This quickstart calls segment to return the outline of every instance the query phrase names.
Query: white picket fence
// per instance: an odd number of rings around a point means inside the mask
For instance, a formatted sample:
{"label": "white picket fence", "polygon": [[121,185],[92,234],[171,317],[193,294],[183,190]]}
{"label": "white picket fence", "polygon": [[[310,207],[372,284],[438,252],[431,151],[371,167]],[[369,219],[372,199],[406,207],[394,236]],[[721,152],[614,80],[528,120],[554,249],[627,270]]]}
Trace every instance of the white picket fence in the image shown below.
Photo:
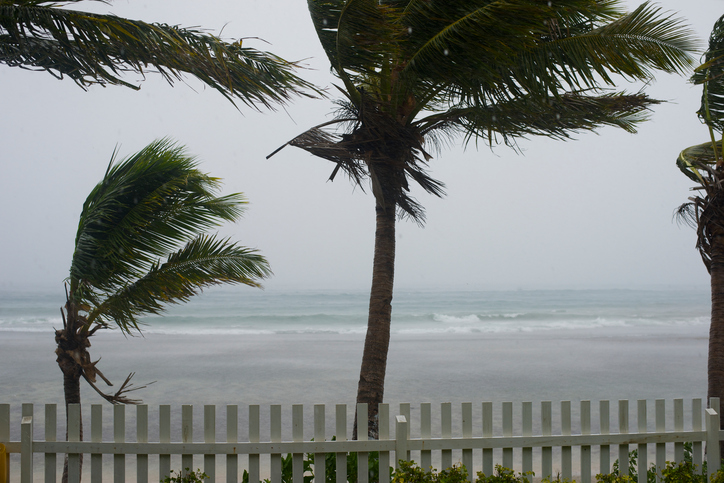
{"label": "white picket fence", "polygon": [[[460,461],[468,468],[471,481],[479,469],[490,476],[497,464],[523,472],[534,471],[537,477],[556,476],[590,483],[598,473],[610,473],[614,459],[621,460],[626,471],[630,450],[638,450],[638,474],[645,474],[651,463],[662,469],[668,459],[677,462],[684,460],[684,443],[691,443],[692,460],[701,469],[706,443],[708,472],[712,474],[719,469],[719,442],[722,438],[719,419],[719,399],[710,400],[710,408],[704,410],[701,398],[691,400],[690,411],[684,411],[684,399],[673,400],[673,414],[667,414],[665,400],[637,401],[635,414],[636,430],[631,429],[629,400],[618,401],[616,432],[612,431],[610,401],[599,401],[597,418],[593,418],[591,401],[582,401],[577,409],[567,400],[555,408],[551,402],[540,402],[539,416],[534,425],[533,402],[519,403],[520,420],[514,425],[514,403],[504,402],[496,413],[492,402],[482,402],[474,412],[473,403],[462,403],[454,425],[452,403],[443,403],[434,418],[431,403],[419,404],[419,420],[411,425],[411,404],[401,404],[391,426],[390,405],[380,405],[379,440],[348,441],[350,416],[346,405],[334,406],[334,432],[328,431],[325,405],[313,406],[313,436],[305,440],[303,405],[291,406],[291,427],[283,426],[282,405],[268,407],[269,438],[261,439],[260,405],[248,405],[248,418],[240,418],[238,405],[227,405],[220,421],[225,420],[225,436],[218,440],[216,405],[203,406],[203,442],[194,437],[194,406],[182,406],[178,437],[172,442],[171,405],[159,406],[157,439],[149,441],[149,407],[144,405],[135,407],[135,437],[128,441],[125,406],[113,406],[112,422],[103,419],[103,405],[91,405],[90,430],[85,425],[85,441],[80,441],[80,406],[69,406],[68,441],[58,441],[58,412],[55,404],[44,405],[44,440],[36,439],[36,419],[33,404],[22,404],[19,441],[11,441],[11,405],[0,404],[0,442],[6,446],[5,468],[0,481],[34,482],[37,468],[43,467],[42,481],[56,482],[65,459],[57,456],[68,454],[70,483],[80,481],[80,455],[84,453],[83,474],[90,474],[90,482],[100,482],[111,473],[114,482],[133,481],[126,469],[135,466],[135,482],[162,480],[172,470],[201,467],[214,483],[223,472],[226,482],[241,482],[240,470],[248,470],[250,483],[269,476],[272,483],[281,483],[283,455],[292,454],[293,482],[303,483],[303,457],[312,453],[317,461],[325,461],[325,454],[336,454],[336,483],[347,482],[347,453],[358,453],[358,483],[368,483],[368,453],[379,452],[380,468],[386,468],[400,459],[417,461],[423,468],[447,468]],[[325,482],[325,466],[313,465],[316,482]],[[103,440],[104,423],[112,427],[113,441]],[[389,483],[388,471],[380,471],[380,483]],[[239,439],[239,425],[245,425],[246,440]],[[358,405],[359,414],[367,414],[366,406]],[[654,419],[648,417],[648,408],[653,405]],[[112,469],[104,468],[104,454],[106,464],[112,459]],[[283,427],[292,435],[283,440]]]}

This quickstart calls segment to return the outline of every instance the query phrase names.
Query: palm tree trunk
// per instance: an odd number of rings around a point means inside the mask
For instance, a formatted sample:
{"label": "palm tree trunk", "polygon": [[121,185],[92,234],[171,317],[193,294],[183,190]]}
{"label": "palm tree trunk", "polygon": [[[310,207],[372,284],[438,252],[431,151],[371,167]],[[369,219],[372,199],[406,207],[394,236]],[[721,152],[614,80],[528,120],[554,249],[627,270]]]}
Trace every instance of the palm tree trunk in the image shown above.
{"label": "palm tree trunk", "polygon": [[[711,223],[712,234],[711,241],[711,264],[710,268],[711,284],[711,300],[712,304],[708,354],[708,398],[717,397],[724,401],[724,229]],[[721,448],[722,457],[724,458],[724,444]],[[721,421],[724,425],[724,417]]]}
{"label": "palm tree trunk", "polygon": [[[59,348],[56,350],[57,358],[57,362],[63,374],[64,397],[65,401],[66,417],[66,428],[68,428],[68,408],[70,404],[81,404],[80,385],[80,380],[82,373],[82,367],[69,355],[68,348],[69,335],[67,331],[62,331],[58,330],[56,333],[56,342]],[[66,454],[61,483],[68,483],[68,460]],[[80,425],[80,440],[83,441],[83,427],[81,418]],[[80,463],[82,468],[82,455],[80,455]],[[73,346],[77,349],[78,346],[77,341]],[[66,440],[68,439],[68,433],[66,429]]]}
{"label": "palm tree trunk", "polygon": [[[365,342],[358,386],[357,403],[368,403],[368,433],[370,438],[379,439],[378,422],[378,405],[383,402],[384,384],[388,351],[389,346],[394,276],[396,207],[388,205],[383,207],[378,203],[376,207],[376,225],[372,283],[369,307],[368,327]],[[357,416],[352,437],[357,438]]]}

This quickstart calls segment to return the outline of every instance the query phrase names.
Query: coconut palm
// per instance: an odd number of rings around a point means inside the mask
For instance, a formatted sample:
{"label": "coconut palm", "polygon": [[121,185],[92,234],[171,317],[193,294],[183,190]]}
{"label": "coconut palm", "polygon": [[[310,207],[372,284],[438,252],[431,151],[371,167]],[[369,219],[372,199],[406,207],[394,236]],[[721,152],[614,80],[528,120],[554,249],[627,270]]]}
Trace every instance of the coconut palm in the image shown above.
{"label": "coconut palm", "polygon": [[678,209],[677,215],[697,229],[697,248],[710,275],[712,303],[708,359],[708,397],[724,398],[724,191],[721,186],[724,179],[724,152],[722,146],[724,135],[724,15],[716,23],[712,31],[703,64],[696,69],[691,81],[702,86],[703,90],[698,116],[709,129],[709,141],[683,150],[677,159],[677,164],[684,174],[698,185],[694,188],[696,194]]}
{"label": "coconut palm", "polygon": [[[129,71],[143,73],[152,70],[158,71],[169,83],[182,79],[183,74],[191,74],[220,92],[230,100],[239,100],[248,106],[271,107],[285,102],[294,95],[307,95],[306,91],[315,89],[292,72],[298,66],[272,54],[241,46],[243,41],[227,42],[199,30],[126,19],[111,15],[101,15],[62,8],[82,0],[0,0],[0,63],[33,70],[44,70],[59,78],[69,77],[84,89],[93,84],[121,85],[135,89],[139,87],[122,79],[122,73]],[[92,0],[109,4],[108,0]]]}
{"label": "coconut palm", "polygon": [[565,140],[573,133],[610,125],[634,132],[636,124],[645,119],[647,107],[659,102],[640,92],[630,94],[603,89],[614,85],[615,77],[646,81],[652,79],[653,71],[682,72],[691,64],[690,54],[695,48],[691,33],[678,21],[646,3],[627,14],[615,0],[355,0],[307,0],[312,19],[342,93],[335,119],[312,128],[287,143],[334,163],[331,179],[342,169],[357,186],[369,184],[375,200],[376,230],[368,325],[356,401],[369,404],[369,433],[375,437],[377,408],[383,397],[393,294],[396,218],[400,216],[424,223],[424,209],[408,192],[413,182],[432,195],[443,196],[445,185],[425,172],[434,150],[459,135],[465,143],[472,141],[516,146],[516,139],[534,134]]}
{"label": "coconut palm", "polygon": [[160,314],[168,304],[185,302],[202,288],[219,284],[244,284],[255,288],[271,273],[267,261],[256,251],[206,233],[223,222],[238,220],[246,203],[240,194],[217,196],[220,181],[199,171],[195,160],[180,147],[164,139],[151,144],[136,154],[119,162],[115,162],[115,153],[103,179],[92,191],[83,205],[68,279],[62,329],[55,331],[57,362],[63,374],[66,408],[69,403],[80,403],[80,378],[84,379],[107,400],[113,403],[136,403],[127,394],[134,389],[127,378],[116,394],[105,394],[96,385],[98,377],[111,385],[89,355],[90,339],[99,329],[118,327],[125,335],[141,331],[139,317],[148,314]]}

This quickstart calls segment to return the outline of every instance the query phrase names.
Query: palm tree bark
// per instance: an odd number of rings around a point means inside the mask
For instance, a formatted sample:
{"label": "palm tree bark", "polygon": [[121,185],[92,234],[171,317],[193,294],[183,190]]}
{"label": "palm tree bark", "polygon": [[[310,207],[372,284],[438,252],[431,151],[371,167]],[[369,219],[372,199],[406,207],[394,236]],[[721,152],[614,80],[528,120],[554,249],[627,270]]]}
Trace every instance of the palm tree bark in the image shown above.
{"label": "palm tree bark", "polygon": [[[711,264],[710,268],[711,288],[711,299],[712,305],[708,357],[708,398],[717,397],[724,400],[724,229],[712,222],[710,228],[712,232],[711,241]],[[721,446],[721,454],[724,459],[724,446]],[[722,423],[724,428],[724,417]]]}
{"label": "palm tree bark", "polygon": [[[376,208],[376,225],[372,283],[369,307],[369,317],[358,386],[357,403],[368,403],[368,434],[370,438],[379,439],[378,420],[378,405],[383,401],[385,377],[390,334],[394,276],[396,206],[388,204],[384,207],[378,202]],[[357,438],[357,420],[355,422],[353,438]]]}

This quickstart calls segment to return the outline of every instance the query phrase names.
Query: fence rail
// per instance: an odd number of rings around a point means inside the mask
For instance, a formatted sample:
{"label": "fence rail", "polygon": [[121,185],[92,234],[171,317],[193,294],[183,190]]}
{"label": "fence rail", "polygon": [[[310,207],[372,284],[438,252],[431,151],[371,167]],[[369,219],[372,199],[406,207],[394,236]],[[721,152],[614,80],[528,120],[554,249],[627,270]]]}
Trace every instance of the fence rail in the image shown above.
{"label": "fence rail", "polygon": [[[268,476],[272,483],[281,483],[283,455],[292,454],[293,483],[303,483],[305,455],[314,455],[314,462],[325,461],[327,455],[333,455],[337,483],[347,482],[347,453],[357,453],[357,482],[368,483],[368,454],[378,453],[379,468],[388,468],[391,462],[414,459],[424,468],[446,468],[459,461],[468,468],[471,481],[478,469],[490,476],[497,464],[523,472],[534,471],[538,477],[559,476],[590,483],[596,473],[610,473],[614,459],[622,462],[620,467],[627,470],[630,450],[638,450],[637,472],[644,475],[652,463],[660,470],[669,459],[679,463],[685,458],[685,443],[690,443],[691,459],[701,469],[707,444],[707,469],[710,475],[719,469],[719,443],[721,436],[718,399],[711,399],[709,409],[704,410],[701,399],[693,399],[686,419],[683,399],[673,400],[673,414],[667,414],[665,400],[653,401],[654,419],[647,416],[651,401],[641,400],[636,403],[636,432],[631,431],[629,400],[618,401],[617,433],[611,431],[610,401],[599,401],[597,418],[593,418],[591,401],[580,401],[574,428],[572,402],[562,401],[554,414],[552,402],[541,402],[539,417],[534,423],[532,402],[519,403],[520,420],[514,425],[514,403],[502,403],[497,414],[491,402],[483,402],[475,415],[472,403],[461,403],[459,418],[453,425],[452,403],[443,403],[433,421],[431,403],[419,404],[419,420],[411,425],[411,404],[401,404],[397,415],[391,420],[389,404],[379,409],[379,440],[348,441],[348,413],[346,404],[334,406],[333,440],[327,429],[326,405],[313,406],[313,436],[305,440],[303,405],[291,406],[291,425],[283,427],[292,436],[283,441],[282,405],[269,406],[269,438],[262,441],[260,405],[248,405],[248,419],[241,421],[238,406],[229,404],[219,422],[227,427],[222,441],[218,440],[216,406],[203,406],[203,441],[194,441],[194,406],[181,406],[181,423],[172,442],[171,405],[159,406],[153,441],[149,440],[149,406],[136,406],[134,441],[128,441],[125,406],[113,406],[112,421],[103,419],[103,405],[91,405],[90,437],[81,442],[81,413],[79,404],[69,406],[67,441],[58,441],[58,417],[56,404],[44,405],[43,441],[36,438],[36,421],[33,404],[22,404],[19,440],[11,441],[11,405],[0,404],[0,441],[6,449],[4,474],[0,474],[0,481],[34,482],[36,468],[43,467],[42,482],[56,482],[64,460],[56,455],[68,455],[69,483],[80,481],[82,455],[89,455],[82,467],[94,483],[112,475],[113,482],[126,481],[126,468],[135,466],[136,482],[159,481],[170,474],[171,469],[194,468],[194,455],[203,458],[203,471],[214,481],[239,482],[241,469],[246,470],[252,483]],[[325,464],[313,465],[315,481],[325,483]],[[389,483],[389,472],[379,471],[379,483]],[[104,440],[104,423],[113,432],[112,440]],[[246,440],[239,439],[239,425],[244,426]],[[367,414],[366,405],[358,405],[357,412]],[[559,423],[553,432],[554,415]],[[667,432],[667,420],[674,423]]]}

